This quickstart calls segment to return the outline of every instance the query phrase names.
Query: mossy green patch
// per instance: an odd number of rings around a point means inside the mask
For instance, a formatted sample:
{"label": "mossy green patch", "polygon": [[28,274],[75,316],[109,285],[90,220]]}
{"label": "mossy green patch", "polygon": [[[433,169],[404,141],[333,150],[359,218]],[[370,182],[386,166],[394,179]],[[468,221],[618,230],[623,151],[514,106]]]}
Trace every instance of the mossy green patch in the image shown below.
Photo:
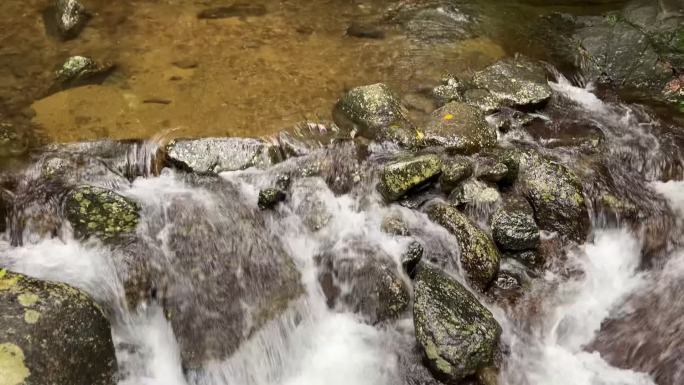
{"label": "mossy green patch", "polygon": [[25,307],[29,307],[35,304],[39,299],[39,297],[35,294],[28,292],[27,293],[23,293],[18,296],[17,298],[20,304]]}
{"label": "mossy green patch", "polygon": [[39,312],[34,310],[29,309],[25,311],[24,316],[24,321],[29,324],[33,324],[37,323],[40,317],[40,313]]}
{"label": "mossy green patch", "polygon": [[18,282],[20,276],[14,275],[8,277],[7,272],[7,270],[3,269],[1,270],[0,271],[0,291],[7,290],[11,288]]}
{"label": "mossy green patch", "polygon": [[16,385],[23,384],[25,379],[29,376],[30,372],[26,366],[24,360],[25,359],[23,351],[16,345],[9,343],[0,344],[0,385]]}

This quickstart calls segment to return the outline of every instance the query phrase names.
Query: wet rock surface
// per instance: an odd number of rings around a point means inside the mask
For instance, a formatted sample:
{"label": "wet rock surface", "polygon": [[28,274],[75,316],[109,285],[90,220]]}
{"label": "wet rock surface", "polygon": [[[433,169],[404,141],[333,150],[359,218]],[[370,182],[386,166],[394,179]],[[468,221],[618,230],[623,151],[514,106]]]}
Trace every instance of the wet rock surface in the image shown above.
{"label": "wet rock surface", "polygon": [[72,39],[78,36],[87,23],[89,16],[83,4],[76,0],[57,0],[54,6],[47,9],[44,16],[46,25],[49,30],[54,29],[56,34],[63,39]]}
{"label": "wet rock surface", "polygon": [[241,170],[251,167],[261,167],[273,164],[277,159],[277,152],[267,143],[260,140],[248,138],[206,138],[202,139],[182,139],[174,140],[166,146],[166,156],[170,164],[199,173],[216,173]]}
{"label": "wet rock surface", "polygon": [[39,384],[114,385],[117,365],[109,323],[99,307],[83,292],[67,285],[38,280],[0,268],[0,305],[4,311],[0,321],[0,367],[2,371],[2,382],[9,384]]}
{"label": "wet rock surface", "polygon": [[444,227],[457,238],[460,248],[460,262],[464,270],[464,274],[471,280],[474,285],[482,289],[486,288],[494,278],[499,268],[499,253],[491,239],[467,217],[455,208],[445,203],[438,203],[429,207],[427,213],[430,219]]}
{"label": "wet rock surface", "polygon": [[426,155],[418,157],[400,161],[385,165],[381,173],[381,180],[378,186],[378,189],[387,201],[392,201],[400,198],[410,191],[420,187],[438,176],[441,171],[441,161],[439,157],[435,155]]}
{"label": "wet rock surface", "polygon": [[56,91],[87,84],[97,84],[102,82],[109,74],[113,68],[112,63],[99,63],[90,57],[80,56],[72,56],[67,59],[56,73],[56,82],[51,91]]}
{"label": "wet rock surface", "polygon": [[445,147],[448,151],[464,154],[472,154],[484,148],[495,146],[497,139],[496,131],[487,124],[481,111],[469,105],[458,102],[451,102],[432,113],[430,120],[425,128],[423,141],[425,145]]}
{"label": "wet rock surface", "polygon": [[258,207],[263,210],[275,208],[274,207],[278,204],[286,199],[286,193],[280,189],[274,188],[269,188],[260,191],[258,198]]}
{"label": "wet rock surface", "polygon": [[441,189],[447,193],[451,191],[458,186],[459,183],[471,176],[474,170],[473,163],[468,159],[464,157],[454,157],[443,162],[442,167],[442,172],[439,179]]}
{"label": "wet rock surface", "polygon": [[494,213],[491,224],[493,239],[502,250],[519,251],[534,249],[538,246],[540,237],[539,229],[534,219],[534,212],[528,202],[521,198],[511,198],[501,207]]}
{"label": "wet rock surface", "polygon": [[113,191],[93,186],[81,186],[68,193],[65,202],[65,213],[73,228],[76,235],[85,238],[94,236],[106,241],[116,240],[133,233],[139,221],[139,206],[131,200],[120,195]]}
{"label": "wet rock surface", "polygon": [[414,311],[414,321],[417,339],[423,349],[429,367],[433,374],[449,383],[456,383],[475,373],[480,369],[492,364],[501,332],[501,328],[492,315],[473,295],[458,282],[434,267],[422,265],[416,277]]}

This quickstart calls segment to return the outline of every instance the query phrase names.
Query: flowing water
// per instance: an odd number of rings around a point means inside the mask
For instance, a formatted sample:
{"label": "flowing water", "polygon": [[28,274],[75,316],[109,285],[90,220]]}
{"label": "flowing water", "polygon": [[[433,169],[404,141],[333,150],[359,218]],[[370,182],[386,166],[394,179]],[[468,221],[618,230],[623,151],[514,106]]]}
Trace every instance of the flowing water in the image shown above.
{"label": "flowing water", "polygon": [[[305,119],[327,119],[333,102],[347,86],[384,80],[404,93],[414,93],[445,70],[468,73],[519,49],[543,57],[511,20],[561,10],[587,14],[617,7],[620,1],[592,7],[569,5],[546,6],[534,1],[479,1],[492,34],[452,42],[423,44],[393,26],[382,41],[343,38],[346,27],[353,20],[378,20],[391,2],[265,1],[267,15],[214,22],[196,19],[197,12],[218,2],[147,1],[133,2],[92,2],[102,16],[86,29],[81,42],[56,43],[38,31],[30,11],[44,7],[43,1],[5,2],[0,31],[13,31],[0,39],[2,57],[0,118],[22,116],[18,111],[33,105],[32,124],[44,141],[61,142],[103,138],[156,138],[115,148],[114,156],[135,178],[132,184],[118,173],[74,173],[73,181],[110,187],[142,204],[142,216],[136,244],[117,249],[93,240],[77,240],[57,213],[48,238],[43,228],[51,225],[30,220],[36,212],[57,212],[58,202],[51,201],[49,186],[33,185],[42,168],[52,160],[48,150],[21,175],[21,203],[3,239],[0,266],[42,279],[66,282],[87,292],[104,307],[111,321],[119,369],[118,385],[414,385],[406,377],[420,366],[410,311],[394,322],[375,325],[343,304],[330,308],[320,284],[317,258],[324,253],[369,249],[390,259],[403,280],[411,282],[398,266],[409,239],[390,236],[380,230],[383,217],[400,214],[425,248],[425,258],[442,267],[464,284],[456,239],[421,212],[396,205],[386,206],[374,187],[377,168],[399,150],[391,146],[370,145],[368,156],[358,162],[360,180],[346,195],[333,192],[321,177],[293,179],[290,198],[271,213],[257,210],[257,194],[281,174],[291,174],[314,159],[330,166],[325,176],[332,181],[349,156],[344,145],[321,149],[267,169],[223,173],[217,178],[196,177],[167,168],[155,175],[153,156],[172,126],[174,135],[263,135]],[[590,202],[593,230],[587,243],[559,251],[563,258],[533,280],[532,289],[513,307],[483,299],[503,328],[503,365],[498,379],[501,385],[670,385],[684,384],[684,299],[680,296],[684,277],[684,164],[681,135],[671,135],[673,124],[640,105],[601,101],[592,86],[574,84],[559,75],[551,84],[555,96],[542,118],[596,129],[607,143],[606,166],[619,189],[651,215],[634,224],[606,213],[593,200],[602,186],[589,180],[584,187]],[[181,366],[183,343],[221,352],[225,323],[259,324],[258,304],[250,293],[257,290],[280,291],[282,282],[255,282],[250,274],[265,274],[284,265],[276,256],[290,256],[302,281],[302,293],[282,314],[244,337],[226,360],[212,360],[193,370]],[[63,57],[85,51],[118,63],[122,71],[101,84],[48,95],[42,87],[52,70],[37,66],[36,62],[58,64]],[[166,303],[154,299],[133,305],[127,286],[141,274],[150,276],[173,304],[205,318],[209,339],[180,339],[164,312]],[[522,143],[556,155],[573,168],[582,170],[584,157],[533,133],[515,130],[500,138],[500,143]],[[204,293],[198,277],[217,283],[235,277],[223,291]],[[243,302],[226,310],[221,298],[242,297]],[[3,18],[17,14],[25,31]],[[84,152],[84,147],[57,146],[60,151]],[[170,104],[144,103],[144,99],[170,99]],[[227,256],[236,258],[229,264],[221,264]],[[142,291],[152,290],[143,278]],[[17,43],[22,35],[30,44]]]}

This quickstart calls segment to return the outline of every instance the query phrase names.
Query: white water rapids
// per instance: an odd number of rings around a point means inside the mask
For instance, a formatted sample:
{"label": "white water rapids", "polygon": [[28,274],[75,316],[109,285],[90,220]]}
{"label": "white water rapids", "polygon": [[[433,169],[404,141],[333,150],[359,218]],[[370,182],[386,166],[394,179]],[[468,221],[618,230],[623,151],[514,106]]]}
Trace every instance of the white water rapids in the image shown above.
{"label": "white water rapids", "polygon": [[[328,309],[317,280],[313,258],[321,245],[359,237],[380,247],[398,261],[406,242],[380,232],[380,220],[398,209],[411,226],[434,234],[433,242],[457,248],[455,241],[445,230],[429,221],[426,216],[404,208],[385,207],[376,192],[369,203],[348,195],[336,196],[326,188],[316,191],[333,217],[320,232],[313,233],[305,229],[301,218],[288,206],[280,208],[282,217],[267,224],[272,236],[280,238],[301,272],[306,292],[305,298],[294,305],[295,309],[269,324],[257,333],[225,362],[210,362],[202,373],[182,373],[178,343],[160,307],[154,304],[131,311],[126,310],[123,284],[109,250],[95,242],[82,243],[68,236],[4,250],[0,259],[0,266],[39,278],[65,282],[85,290],[99,302],[111,304],[118,313],[113,315],[113,334],[122,376],[118,385],[394,385],[400,382],[401,363],[397,356],[413,342],[411,314],[391,326],[377,327],[369,325],[353,314]],[[629,311],[620,307],[627,297],[647,284],[653,277],[640,269],[641,239],[626,228],[595,228],[590,241],[569,253],[568,262],[579,272],[568,279],[549,272],[542,278],[551,289],[542,300],[540,320],[524,330],[499,308],[491,309],[504,329],[503,342],[510,349],[498,381],[505,385],[656,385],[648,374],[611,366],[596,352],[587,352],[582,348],[592,341],[603,321]],[[167,169],[161,176],[136,180],[131,187],[121,191],[149,207],[161,206],[176,194],[195,194],[199,200],[212,199],[199,190],[186,185]],[[586,90],[561,81],[553,84],[555,92],[574,101],[605,124],[612,120],[614,129],[632,129],[626,135],[642,132],[640,127],[629,127],[630,118],[618,115]],[[240,186],[240,196],[234,198],[256,203],[258,171],[247,171],[221,175]],[[654,189],[669,199],[680,220],[684,220],[684,182],[652,183]],[[679,270],[672,273],[684,276],[684,264],[679,263]]]}

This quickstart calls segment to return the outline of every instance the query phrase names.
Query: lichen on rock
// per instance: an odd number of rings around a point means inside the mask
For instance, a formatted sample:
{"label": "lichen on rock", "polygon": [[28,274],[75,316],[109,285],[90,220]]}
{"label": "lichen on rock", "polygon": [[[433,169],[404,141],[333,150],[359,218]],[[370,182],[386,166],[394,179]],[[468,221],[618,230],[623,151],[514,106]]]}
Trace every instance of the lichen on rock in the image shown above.
{"label": "lichen on rock", "polygon": [[382,168],[378,189],[387,201],[392,201],[397,200],[412,190],[420,187],[427,183],[440,174],[441,170],[441,161],[439,157],[435,155],[425,155],[398,161],[387,164]]}
{"label": "lichen on rock", "polygon": [[73,228],[76,236],[83,238],[95,236],[105,241],[114,240],[134,232],[139,221],[139,207],[137,203],[113,191],[93,186],[82,186],[74,189],[67,194],[65,202],[65,213]]}

